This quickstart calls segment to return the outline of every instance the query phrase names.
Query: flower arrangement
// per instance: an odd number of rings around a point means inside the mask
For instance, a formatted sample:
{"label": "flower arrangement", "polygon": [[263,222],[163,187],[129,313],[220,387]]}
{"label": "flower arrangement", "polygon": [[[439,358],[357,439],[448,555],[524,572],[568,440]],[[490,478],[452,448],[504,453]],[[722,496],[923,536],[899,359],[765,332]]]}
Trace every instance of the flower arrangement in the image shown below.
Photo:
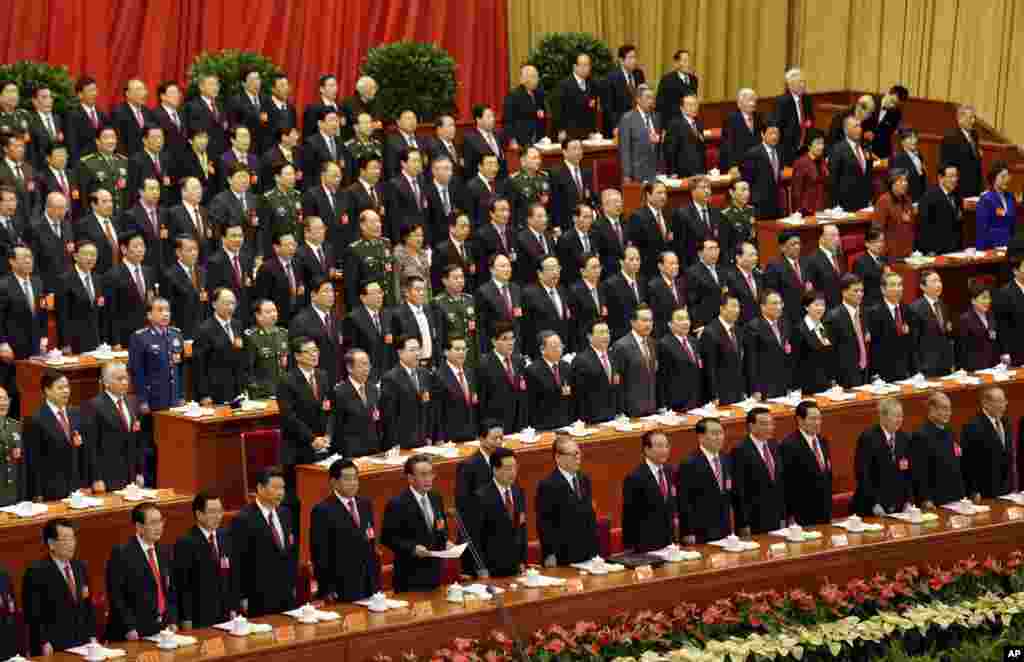
{"label": "flower arrangement", "polygon": [[[614,660],[618,662],[719,662],[755,660],[883,659],[889,650],[923,651],[937,642],[954,645],[967,636],[997,635],[1007,627],[1024,628],[1024,572],[1024,551],[1017,551],[1002,560],[969,558],[948,566],[906,567],[893,574],[850,580],[844,587],[827,581],[814,593],[799,589],[736,594],[702,606],[683,602],[670,611],[648,611],[619,615],[604,624],[582,621],[572,626],[551,625],[535,632],[522,644],[527,658],[537,662],[556,662]],[[502,631],[494,631],[482,639],[461,638],[427,657],[408,652],[400,662],[502,662],[519,659],[514,640]],[[380,655],[375,662],[393,662],[389,657]]]}

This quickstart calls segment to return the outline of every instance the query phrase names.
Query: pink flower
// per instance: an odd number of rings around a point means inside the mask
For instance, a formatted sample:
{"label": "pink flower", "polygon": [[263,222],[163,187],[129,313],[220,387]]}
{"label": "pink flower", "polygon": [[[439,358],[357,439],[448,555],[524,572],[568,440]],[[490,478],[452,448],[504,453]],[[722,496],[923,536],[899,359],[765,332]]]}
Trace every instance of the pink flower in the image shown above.
{"label": "pink flower", "polygon": [[546,650],[557,655],[563,651],[566,645],[560,639],[556,639],[549,642],[545,645],[545,650]]}
{"label": "pink flower", "polygon": [[453,644],[456,651],[463,652],[469,651],[473,647],[474,640],[469,639],[465,638],[455,638]]}

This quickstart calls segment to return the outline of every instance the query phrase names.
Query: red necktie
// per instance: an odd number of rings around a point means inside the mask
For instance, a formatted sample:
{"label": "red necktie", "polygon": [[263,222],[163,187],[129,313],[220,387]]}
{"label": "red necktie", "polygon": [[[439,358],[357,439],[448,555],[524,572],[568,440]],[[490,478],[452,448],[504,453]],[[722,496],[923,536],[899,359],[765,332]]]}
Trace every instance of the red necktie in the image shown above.
{"label": "red necktie", "polygon": [[799,263],[798,259],[792,262],[796,275],[797,279],[801,286],[803,286],[803,280]]}
{"label": "red necktie", "polygon": [[819,443],[816,437],[815,437],[812,442],[818,465],[820,471],[824,472],[826,469],[826,463]]}
{"label": "red necktie", "polygon": [[241,288],[243,283],[242,278],[239,259],[237,254],[232,260],[233,269],[237,287]]}
{"label": "red necktie", "polygon": [[471,405],[471,396],[468,387],[467,383],[464,376],[464,372],[462,369],[458,369],[457,372],[458,380],[464,396],[467,405]]}
{"label": "red necktie", "polygon": [[858,343],[859,355],[859,368],[864,371],[867,367],[867,349],[860,317],[858,313],[854,311],[853,316],[853,323]]}
{"label": "red necktie", "polygon": [[511,298],[508,286],[502,286],[502,295],[505,302],[506,309],[506,313],[509,318],[513,317],[513,307]]}
{"label": "red necktie", "polygon": [[65,177],[63,171],[58,171],[57,176],[58,181],[62,191],[66,197],[70,195],[69,191],[66,178]]}
{"label": "red necktie", "polygon": [[60,424],[65,434],[69,441],[70,441],[72,435],[70,425],[68,419],[64,410],[60,408],[58,418]]}
{"label": "red necktie", "polygon": [[215,533],[210,533],[209,537],[208,539],[212,549],[213,558],[219,562],[220,556]]}
{"label": "red necktie", "polygon": [[558,365],[556,362],[552,367],[553,374],[557,385],[561,386],[560,372],[559,371]]}
{"label": "red necktie", "polygon": [[64,573],[73,602],[78,602],[77,588],[70,562],[65,562],[64,569]]}
{"label": "red necktie", "polygon": [[275,544],[280,550],[284,550],[284,544],[277,526],[277,520],[275,512],[273,509],[270,513],[270,526]]}
{"label": "red necktie", "polygon": [[712,464],[713,471],[720,490],[724,487],[722,477],[721,462],[719,456],[715,454],[714,460]]}
{"label": "red necktie", "polygon": [[154,168],[157,175],[162,177],[162,170],[158,155],[153,157]]}
{"label": "red necktie", "polygon": [[152,572],[157,585],[157,602],[158,612],[162,617],[166,611],[166,600],[160,570],[158,566],[154,547],[149,547],[147,558]]}
{"label": "red necktie", "polygon": [[316,377],[315,372],[311,374],[309,380],[315,399],[319,400],[320,398],[318,384]]}
{"label": "red necktie", "polygon": [[346,503],[348,510],[357,528],[361,528],[361,524],[359,515],[358,510],[354,503],[354,499],[348,499]]}
{"label": "red necktie", "polygon": [[505,494],[504,503],[510,519],[514,520],[515,512],[515,508],[510,489],[506,489]]}
{"label": "red necktie", "polygon": [[659,467],[658,471],[659,475],[659,487],[663,498],[667,499],[669,495],[669,490],[663,467]]}
{"label": "red necktie", "polygon": [[87,114],[94,129],[98,129],[99,127],[98,119],[95,111],[92,107],[87,110]]}
{"label": "red necktie", "polygon": [[696,365],[697,361],[695,355],[689,342],[686,338],[682,338],[680,341],[692,363]]}
{"label": "red necktie", "polygon": [[610,365],[608,361],[607,354],[603,352],[599,354],[599,358],[602,365],[606,374],[606,377],[611,378],[611,372]]}
{"label": "red necktie", "polygon": [[132,105],[132,108],[135,118],[140,129],[144,126],[144,122],[143,117],[140,110],[136,107]]}
{"label": "red necktie", "polygon": [[898,304],[896,304],[895,309],[895,321],[897,328],[897,335],[903,335],[903,321],[901,311],[901,306]]}
{"label": "red necktie", "polygon": [[126,410],[124,402],[124,397],[118,399],[118,408],[124,427],[126,431],[130,430],[131,426],[130,419]]}
{"label": "red necktie", "polygon": [[768,447],[767,443],[763,443],[761,446],[762,456],[769,473],[771,480],[775,481],[775,468],[773,456]]}
{"label": "red necktie", "polygon": [[679,304],[679,300],[676,286],[674,281],[670,281],[669,284],[672,294],[674,300],[677,305]]}
{"label": "red necktie", "polygon": [[515,375],[513,370],[512,363],[510,357],[505,359],[505,366],[507,378],[510,384],[514,384],[515,379]]}
{"label": "red necktie", "polygon": [[755,300],[757,299],[757,290],[751,273],[744,272],[745,278],[747,282],[749,288]]}

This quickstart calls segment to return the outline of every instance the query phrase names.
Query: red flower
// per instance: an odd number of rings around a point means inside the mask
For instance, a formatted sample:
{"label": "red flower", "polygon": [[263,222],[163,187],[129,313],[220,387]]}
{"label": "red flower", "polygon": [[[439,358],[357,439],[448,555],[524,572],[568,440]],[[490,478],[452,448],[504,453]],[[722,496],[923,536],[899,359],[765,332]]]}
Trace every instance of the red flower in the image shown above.
{"label": "red flower", "polygon": [[564,642],[558,639],[554,639],[545,645],[545,650],[546,650],[557,655],[563,651],[565,647]]}

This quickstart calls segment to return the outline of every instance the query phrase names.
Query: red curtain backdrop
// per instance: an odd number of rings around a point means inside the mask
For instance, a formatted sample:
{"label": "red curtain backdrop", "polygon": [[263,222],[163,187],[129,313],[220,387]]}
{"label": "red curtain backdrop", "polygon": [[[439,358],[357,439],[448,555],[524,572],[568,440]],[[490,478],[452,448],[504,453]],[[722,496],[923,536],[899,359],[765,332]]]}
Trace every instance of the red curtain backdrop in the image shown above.
{"label": "red curtain backdrop", "polygon": [[6,28],[0,26],[0,62],[34,59],[68,66],[73,78],[87,72],[100,82],[102,107],[119,103],[125,81],[137,76],[148,84],[152,104],[158,82],[171,79],[185,82],[187,67],[197,53],[231,48],[261,52],[273,60],[289,75],[295,101],[300,107],[316,98],[318,76],[331,71],[339,77],[340,97],[352,95],[361,60],[370,47],[391,41],[410,40],[438,43],[457,60],[458,106],[463,117],[468,117],[473,103],[489,103],[498,108],[508,88],[506,0],[197,0],[12,0],[7,6]]}

